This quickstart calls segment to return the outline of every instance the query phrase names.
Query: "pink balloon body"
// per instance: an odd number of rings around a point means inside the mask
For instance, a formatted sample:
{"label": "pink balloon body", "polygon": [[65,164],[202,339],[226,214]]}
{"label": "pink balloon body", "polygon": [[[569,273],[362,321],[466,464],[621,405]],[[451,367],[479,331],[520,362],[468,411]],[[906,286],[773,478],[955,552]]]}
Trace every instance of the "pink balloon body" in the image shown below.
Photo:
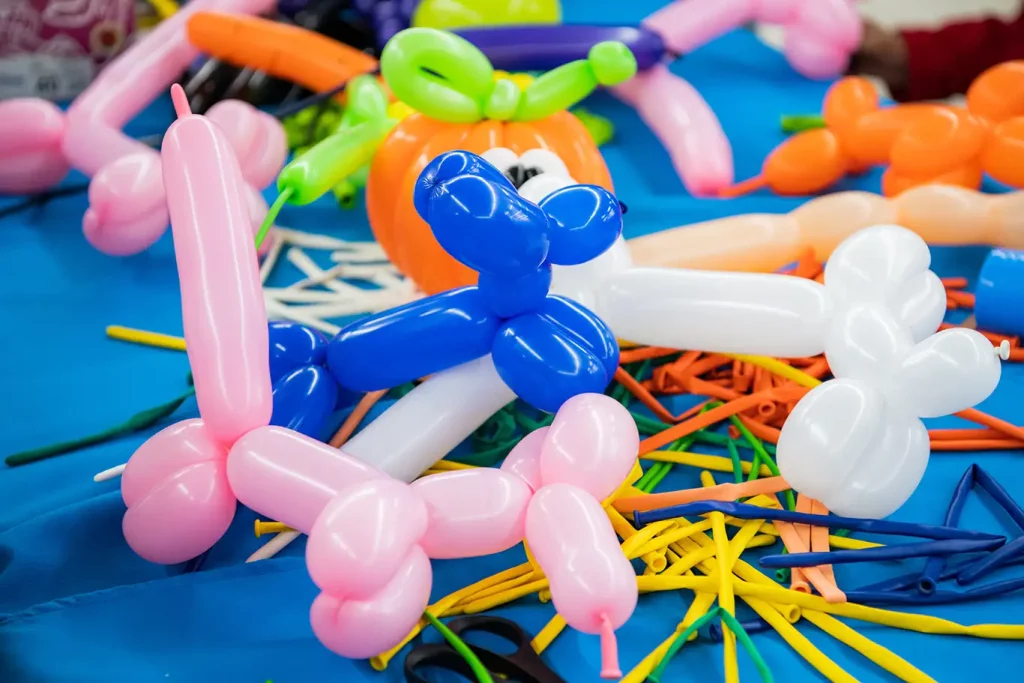
{"label": "pink balloon body", "polygon": [[694,195],[710,195],[731,184],[734,178],[731,146],[715,115],[700,94],[685,80],[671,73],[665,65],[657,65],[613,89],[615,95],[635,108],[640,116],[660,140],[667,151],[686,188]]}
{"label": "pink balloon body", "polygon": [[638,596],[635,571],[620,548],[616,535],[600,503],[583,489],[567,484],[553,484],[542,488],[531,500],[526,516],[526,540],[533,555],[549,580],[552,599],[558,612],[570,626],[585,633],[596,634],[601,632],[605,616],[615,630],[627,621],[635,608]]}
{"label": "pink balloon body", "polygon": [[0,131],[0,194],[21,194],[38,193],[60,182],[67,174],[69,167],[60,148],[65,128],[64,113],[55,105],[42,99],[24,98],[0,102],[0,119],[4,124]]}
{"label": "pink balloon body", "polygon": [[861,21],[852,0],[679,0],[650,16],[643,22],[645,26],[661,34],[669,48],[678,53],[685,54],[730,30],[753,21],[780,24],[786,29],[784,51],[788,61],[799,73],[811,78],[831,78],[839,75],[846,67],[850,56],[860,45]]}
{"label": "pink balloon body", "polygon": [[122,526],[126,540],[135,552],[148,561],[163,564],[174,564],[194,558],[212,547],[226,532],[233,519],[236,503],[225,474],[225,450],[210,434],[201,419],[189,419],[166,428],[151,437],[136,450],[127,464],[121,480],[122,496],[127,507]]}
{"label": "pink balloon body", "polygon": [[426,505],[410,489],[407,484],[390,479],[377,479],[348,488],[329,504],[317,520],[309,535],[306,550],[307,567],[313,582],[325,592],[336,598],[360,600],[369,598],[382,589],[408,560],[409,555],[426,530],[428,515]]}
{"label": "pink balloon body", "polygon": [[421,478],[410,485],[412,492],[425,502],[430,522],[420,544],[432,559],[450,559],[483,556],[504,551],[520,543],[524,534],[526,509],[533,492],[525,481],[517,475],[489,468],[475,469],[443,473]]}
{"label": "pink balloon body", "polygon": [[529,486],[532,491],[537,491],[542,485],[540,466],[540,453],[550,427],[541,427],[524,436],[505,458],[500,468],[501,470],[518,476]]}
{"label": "pink balloon body", "polygon": [[256,512],[308,534],[328,503],[346,489],[385,476],[373,467],[321,442],[283,427],[268,426],[258,428],[242,436],[231,448],[227,458],[227,476],[232,489],[240,502]]}
{"label": "pink balloon body", "polygon": [[220,128],[204,117],[188,115],[173,123],[164,138],[163,170],[181,290],[183,325],[199,410],[213,437],[230,446],[242,435],[269,422],[273,405],[268,362],[269,346],[267,320],[243,181],[237,160]]}
{"label": "pink balloon body", "polygon": [[114,256],[128,256],[143,251],[156,242],[165,232],[169,221],[169,216],[162,172],[160,155],[153,149],[143,149],[119,158],[101,168],[93,177],[89,187],[89,205],[83,217],[83,232],[88,242],[99,251]]}
{"label": "pink balloon body", "polygon": [[566,401],[555,416],[542,447],[540,463],[541,479],[545,485],[568,483],[583,489],[596,499],[603,500],[615,491],[628,475],[636,460],[639,446],[639,434],[632,416],[620,403],[610,397],[599,394],[580,394]]}
{"label": "pink balloon body", "polygon": [[344,657],[356,659],[366,659],[389,649],[399,643],[418,622],[427,606],[430,594],[432,574],[429,560],[421,548],[415,546],[407,562],[378,594],[365,600],[344,601],[322,592],[315,600],[310,611],[311,625],[316,636],[328,649]]}
{"label": "pink balloon body", "polygon": [[200,54],[187,40],[186,25],[190,17],[200,11],[218,11],[237,14],[259,14],[273,7],[273,0],[192,0],[106,67],[92,84],[74,102],[67,112],[67,129],[63,143],[64,153],[72,166],[90,176],[95,175],[105,165],[130,154],[148,150],[143,144],[125,135],[120,129],[167,89]]}

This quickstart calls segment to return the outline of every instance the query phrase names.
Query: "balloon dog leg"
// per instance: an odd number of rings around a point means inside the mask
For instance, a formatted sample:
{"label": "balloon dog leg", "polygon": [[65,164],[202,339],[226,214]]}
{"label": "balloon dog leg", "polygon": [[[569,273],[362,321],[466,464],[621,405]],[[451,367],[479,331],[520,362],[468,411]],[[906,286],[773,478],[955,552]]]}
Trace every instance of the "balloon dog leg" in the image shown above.
{"label": "balloon dog leg", "polygon": [[64,113],[55,105],[42,100],[24,98],[0,102],[0,120],[5,121],[0,133],[0,194],[35,194],[57,184],[67,175],[69,167],[61,150],[65,127]]}
{"label": "balloon dog leg", "polygon": [[499,376],[489,355],[433,375],[396,403],[347,442],[345,451],[401,481],[411,482],[437,461],[444,457],[496,412],[516,398]]}
{"label": "balloon dog leg", "polygon": [[723,188],[732,184],[734,177],[731,146],[717,118],[705,100],[687,81],[671,73],[665,65],[659,64],[614,88],[614,94],[637,110],[642,119],[655,134],[669,153],[676,169],[688,190],[698,196],[713,195]]}
{"label": "balloon dog leg", "polygon": [[419,542],[428,527],[427,507],[410,487],[325,444],[281,427],[262,427],[246,434],[233,446],[227,457],[227,475],[233,491],[245,505],[309,535],[306,553],[307,564],[312,580],[322,591],[311,607],[311,624],[319,640],[335,653],[352,658],[366,658],[395,645],[413,628],[428,603],[431,581],[429,558]]}

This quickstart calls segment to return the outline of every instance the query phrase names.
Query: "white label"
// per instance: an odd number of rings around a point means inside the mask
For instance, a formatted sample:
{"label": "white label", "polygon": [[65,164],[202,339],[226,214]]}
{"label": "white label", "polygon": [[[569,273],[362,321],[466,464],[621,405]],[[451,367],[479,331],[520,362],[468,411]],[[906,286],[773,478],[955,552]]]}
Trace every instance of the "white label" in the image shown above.
{"label": "white label", "polygon": [[94,62],[88,57],[64,57],[41,54],[23,54],[0,58],[0,100],[21,97],[36,97],[56,101],[72,99],[83,91],[93,79],[95,68]]}

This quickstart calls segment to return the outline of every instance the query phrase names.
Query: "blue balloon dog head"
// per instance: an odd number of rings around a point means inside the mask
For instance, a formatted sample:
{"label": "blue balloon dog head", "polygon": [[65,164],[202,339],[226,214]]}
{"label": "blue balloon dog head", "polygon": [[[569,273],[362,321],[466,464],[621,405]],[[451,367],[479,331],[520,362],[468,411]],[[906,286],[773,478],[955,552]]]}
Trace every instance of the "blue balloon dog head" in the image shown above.
{"label": "blue balloon dog head", "polygon": [[588,309],[568,299],[549,295],[552,265],[571,266],[589,262],[611,247],[623,230],[620,203],[609,191],[594,185],[573,185],[553,192],[536,204],[520,196],[509,179],[483,158],[465,151],[452,151],[437,157],[424,168],[414,191],[414,207],[431,228],[440,245],[456,259],[479,273],[478,285],[445,292],[362,320],[341,330],[328,349],[329,366],[341,385],[360,391],[384,389],[491,354],[500,378],[523,400],[541,410],[555,412],[564,401],[580,393],[603,393],[618,366],[618,344],[608,327]]}

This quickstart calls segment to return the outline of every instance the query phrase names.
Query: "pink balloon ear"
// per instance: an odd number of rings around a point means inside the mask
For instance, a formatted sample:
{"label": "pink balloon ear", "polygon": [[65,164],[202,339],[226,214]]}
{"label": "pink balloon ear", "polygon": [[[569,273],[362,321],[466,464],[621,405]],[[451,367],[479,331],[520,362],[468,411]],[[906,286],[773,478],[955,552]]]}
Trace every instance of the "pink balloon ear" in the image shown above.
{"label": "pink balloon ear", "polygon": [[580,394],[565,402],[556,415],[542,447],[540,463],[541,478],[545,486],[557,483],[571,484],[585,490],[600,501],[615,491],[629,473],[637,457],[639,446],[639,434],[634,421],[628,410],[612,398],[599,394]]}

